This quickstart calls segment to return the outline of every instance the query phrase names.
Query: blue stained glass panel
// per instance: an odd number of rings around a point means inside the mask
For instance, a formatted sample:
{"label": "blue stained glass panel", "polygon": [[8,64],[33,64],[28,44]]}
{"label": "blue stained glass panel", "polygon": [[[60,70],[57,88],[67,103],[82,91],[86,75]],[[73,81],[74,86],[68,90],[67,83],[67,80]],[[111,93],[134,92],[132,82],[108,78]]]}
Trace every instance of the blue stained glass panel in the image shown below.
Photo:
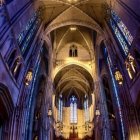
{"label": "blue stained glass panel", "polygon": [[77,98],[74,96],[73,95],[70,99],[70,122],[73,123],[77,123]]}
{"label": "blue stained glass panel", "polygon": [[126,55],[127,55],[129,50],[128,46],[123,37],[120,31],[112,19],[110,19],[110,24],[119,42],[125,54]]}
{"label": "blue stained glass panel", "polygon": [[127,41],[129,45],[131,45],[133,40],[133,37],[125,25],[117,14],[112,10],[111,12],[113,20],[115,21],[122,33]]}

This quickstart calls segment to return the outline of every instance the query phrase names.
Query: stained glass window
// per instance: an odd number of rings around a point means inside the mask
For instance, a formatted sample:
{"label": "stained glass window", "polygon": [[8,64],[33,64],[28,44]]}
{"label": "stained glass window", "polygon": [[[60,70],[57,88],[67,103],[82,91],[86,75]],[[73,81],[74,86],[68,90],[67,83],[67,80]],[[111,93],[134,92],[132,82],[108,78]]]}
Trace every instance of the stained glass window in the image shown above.
{"label": "stained glass window", "polygon": [[32,17],[28,22],[24,29],[23,30],[19,35],[17,41],[20,47],[21,51],[21,52],[23,55],[23,57],[27,57],[26,56],[28,52],[28,48],[29,50],[31,40],[33,40],[33,36],[34,36],[36,32],[39,27],[40,23],[41,23],[40,14],[41,11],[39,9]]}
{"label": "stained glass window", "polygon": [[63,109],[63,104],[62,97],[59,98],[58,107],[58,111],[59,109],[58,114],[58,121],[62,121]]}
{"label": "stained glass window", "polygon": [[110,20],[110,24],[112,28],[113,29],[116,36],[125,54],[126,55],[127,55],[129,50],[128,46],[121,33],[118,28],[115,24],[113,20]]}
{"label": "stained glass window", "polygon": [[69,57],[77,57],[78,55],[78,51],[76,46],[72,45],[71,47],[70,45],[69,53]]}
{"label": "stained glass window", "polygon": [[85,116],[85,122],[88,122],[89,120],[89,110],[88,106],[88,102],[87,98],[84,102],[84,106]]}
{"label": "stained glass window", "polygon": [[111,11],[112,17],[114,20],[114,22],[115,20],[119,28],[123,34],[129,45],[131,45],[133,40],[133,37],[125,25],[121,20],[117,14],[113,11]]}
{"label": "stained glass window", "polygon": [[125,135],[124,128],[123,116],[121,106],[120,100],[118,94],[118,92],[115,80],[112,69],[111,66],[112,68],[111,64],[110,60],[111,60],[108,55],[107,61],[109,69],[110,75],[111,75],[111,79],[113,86],[113,88],[114,92],[113,92],[115,96],[117,103],[118,111],[120,119],[121,124],[122,134],[123,139],[125,139]]}
{"label": "stained glass window", "polygon": [[70,99],[70,122],[73,123],[77,123],[77,98],[74,96],[73,95]]}
{"label": "stained glass window", "polygon": [[27,24],[23,30],[19,35],[17,40],[19,45],[21,44],[24,39],[24,38],[26,35],[28,31],[29,30],[36,19],[37,18],[37,14],[35,13],[31,19],[27,22]]}
{"label": "stained glass window", "polygon": [[127,55],[129,51],[129,47],[131,46],[133,39],[132,35],[131,34],[125,25],[114,11],[111,11],[112,18],[110,20],[110,24],[112,29],[113,29],[115,36],[116,36],[125,55]]}
{"label": "stained glass window", "polygon": [[[108,66],[111,78],[112,85],[114,92],[113,91],[114,95],[114,96],[116,99],[117,106],[118,108],[118,112],[120,119],[121,124],[122,134],[123,139],[125,139],[124,124],[123,120],[123,116],[121,106],[120,99],[118,95],[118,90],[116,85],[115,78],[113,72],[112,66],[113,66],[110,55],[109,54],[107,50],[107,48],[103,48],[106,50],[106,54],[108,55],[104,55],[104,56],[107,61],[106,61]],[[107,56],[107,60],[106,58]]]}
{"label": "stained glass window", "polygon": [[24,58],[25,58],[28,53],[28,52],[30,48],[30,44],[33,39],[34,36],[36,32],[39,27],[40,23],[41,20],[39,18],[35,23],[34,25],[27,36],[26,37],[24,42],[22,46],[21,53],[22,53]]}

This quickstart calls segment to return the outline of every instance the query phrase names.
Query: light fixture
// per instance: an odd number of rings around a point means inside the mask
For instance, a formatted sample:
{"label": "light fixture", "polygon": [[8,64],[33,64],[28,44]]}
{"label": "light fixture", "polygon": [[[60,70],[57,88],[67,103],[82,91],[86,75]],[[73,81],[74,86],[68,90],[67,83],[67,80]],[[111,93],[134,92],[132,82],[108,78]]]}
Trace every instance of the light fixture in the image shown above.
{"label": "light fixture", "polygon": [[96,116],[100,116],[100,111],[97,109],[96,108],[95,114]]}
{"label": "light fixture", "polygon": [[32,80],[33,74],[32,70],[29,70],[26,75],[25,80],[25,85],[28,86]]}
{"label": "light fixture", "polygon": [[79,1],[77,0],[66,0],[70,3],[73,3]]}
{"label": "light fixture", "polygon": [[122,85],[123,83],[123,77],[120,71],[118,70],[116,70],[115,73],[115,78],[119,85]]}
{"label": "light fixture", "polygon": [[48,110],[48,117],[51,117],[52,115],[52,109],[50,107]]}
{"label": "light fixture", "polygon": [[77,30],[76,26],[71,26],[70,29],[72,31],[76,31]]}
{"label": "light fixture", "polygon": [[134,73],[136,72],[136,65],[134,57],[129,53],[128,56],[128,58],[127,58],[129,62]]}

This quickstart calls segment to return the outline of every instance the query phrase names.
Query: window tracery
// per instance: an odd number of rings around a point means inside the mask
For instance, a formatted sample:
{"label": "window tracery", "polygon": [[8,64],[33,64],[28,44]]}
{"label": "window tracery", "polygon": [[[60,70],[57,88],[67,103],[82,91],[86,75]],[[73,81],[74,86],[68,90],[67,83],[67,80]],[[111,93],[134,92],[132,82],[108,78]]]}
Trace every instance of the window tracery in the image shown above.
{"label": "window tracery", "polygon": [[89,120],[89,112],[88,103],[88,99],[85,99],[84,104],[85,117],[85,122],[88,122]]}
{"label": "window tracery", "polygon": [[112,10],[111,13],[112,18],[110,19],[110,23],[111,27],[113,30],[115,34],[115,35],[117,38],[121,46],[123,51],[126,56],[128,55],[129,49],[132,43],[133,39],[133,37],[130,32],[125,25],[118,15]]}
{"label": "window tracery", "polygon": [[63,111],[63,106],[62,95],[60,95],[58,103],[58,111],[59,109],[58,114],[58,121],[62,122],[63,117],[62,119]]}
{"label": "window tracery", "polygon": [[36,19],[37,18],[37,14],[36,13],[32,16],[34,17],[30,17],[32,18],[27,22],[27,24],[23,30],[19,35],[17,40],[19,45],[21,44],[24,39],[24,38],[26,35],[28,31],[29,30]]}
{"label": "window tracery", "polygon": [[131,45],[133,40],[133,37],[125,25],[117,14],[112,10],[111,13],[113,18],[116,22],[119,28],[123,34],[129,45]]}
{"label": "window tracery", "polygon": [[77,57],[78,55],[77,47],[73,45],[70,47],[69,53],[69,57]]}
{"label": "window tracery", "polygon": [[28,46],[30,46],[30,42],[32,41],[35,34],[37,30],[38,29],[41,22],[41,20],[40,16],[41,10],[39,10],[41,9],[37,10],[28,22],[26,26],[25,26],[23,30],[19,35],[17,41],[20,47],[21,51],[21,52],[23,55],[23,57],[27,57],[26,56],[28,52],[30,47]]}
{"label": "window tracery", "polygon": [[123,37],[117,26],[116,26],[114,21],[112,20],[110,20],[110,23],[113,30],[115,34],[115,35],[117,38],[120,44],[123,51],[124,51],[125,55],[127,55],[129,50],[128,46]]}

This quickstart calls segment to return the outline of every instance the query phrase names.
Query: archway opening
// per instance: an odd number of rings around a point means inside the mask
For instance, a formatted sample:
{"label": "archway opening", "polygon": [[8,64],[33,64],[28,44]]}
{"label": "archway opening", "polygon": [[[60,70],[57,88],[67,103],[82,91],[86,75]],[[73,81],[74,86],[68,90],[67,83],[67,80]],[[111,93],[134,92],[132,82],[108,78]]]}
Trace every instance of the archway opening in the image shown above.
{"label": "archway opening", "polygon": [[61,136],[65,138],[83,138],[89,135],[93,129],[93,115],[91,112],[91,107],[93,110],[94,104],[92,100],[92,96],[94,88],[94,84],[93,79],[90,73],[85,69],[77,65],[73,64],[65,67],[59,71],[56,75],[54,79],[55,100],[54,104],[55,106],[54,117],[56,121],[56,126],[55,133],[57,137]]}

